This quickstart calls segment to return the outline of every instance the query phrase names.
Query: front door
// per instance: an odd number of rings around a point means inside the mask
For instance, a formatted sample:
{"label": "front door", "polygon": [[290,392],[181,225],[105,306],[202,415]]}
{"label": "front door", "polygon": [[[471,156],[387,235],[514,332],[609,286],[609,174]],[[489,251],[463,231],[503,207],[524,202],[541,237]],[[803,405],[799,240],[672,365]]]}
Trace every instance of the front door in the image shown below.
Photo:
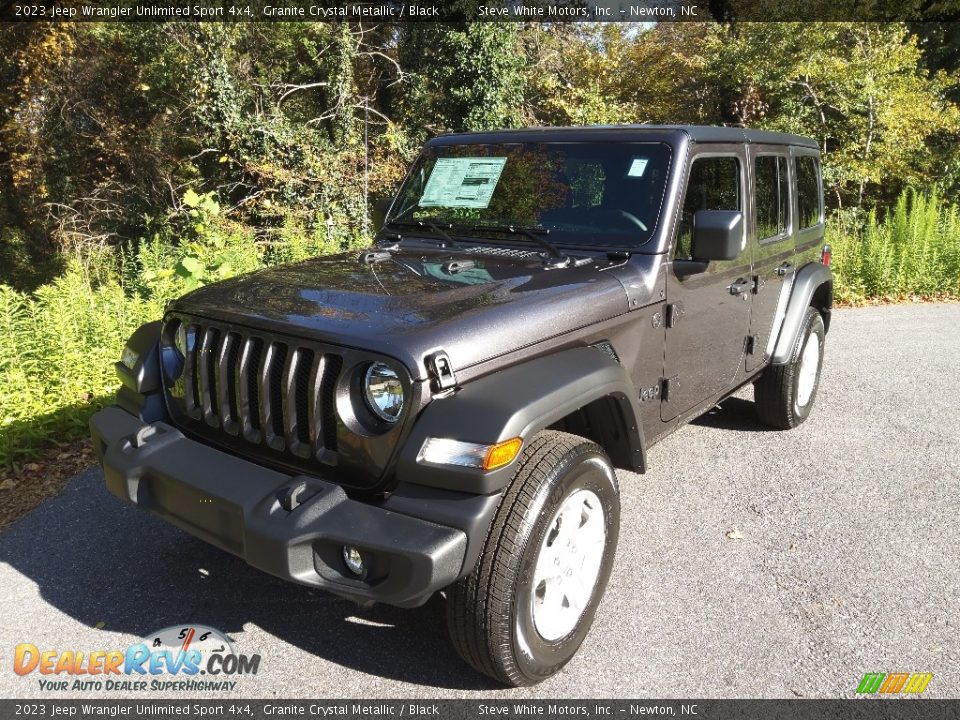
{"label": "front door", "polygon": [[734,260],[705,263],[694,260],[691,254],[693,218],[697,210],[740,210],[747,219],[746,194],[746,151],[743,145],[711,145],[693,153],[688,161],[686,190],[676,233],[667,285],[667,317],[665,371],[667,380],[666,395],[661,404],[661,419],[670,420],[728,389],[741,371],[749,327],[752,292],[751,259],[746,243],[746,221],[740,255]]}

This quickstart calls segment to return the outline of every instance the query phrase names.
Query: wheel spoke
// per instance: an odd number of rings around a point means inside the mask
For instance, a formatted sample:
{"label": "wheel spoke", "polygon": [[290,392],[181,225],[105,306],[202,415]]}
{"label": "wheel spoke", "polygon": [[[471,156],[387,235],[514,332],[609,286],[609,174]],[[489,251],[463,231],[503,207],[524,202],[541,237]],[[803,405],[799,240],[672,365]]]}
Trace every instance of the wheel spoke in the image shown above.
{"label": "wheel spoke", "polygon": [[598,497],[590,490],[580,489],[565,498],[551,520],[541,546],[534,572],[532,607],[535,624],[540,635],[549,641],[560,639],[573,630],[591,599],[603,558],[606,531],[603,510]]}
{"label": "wheel spoke", "polygon": [[539,586],[541,582],[554,580],[560,576],[559,566],[553,562],[538,562],[535,569],[534,578],[534,587]]}
{"label": "wheel spoke", "polygon": [[559,530],[556,538],[553,545],[562,549],[566,547],[573,537],[577,527],[576,518],[566,502],[561,508],[559,519],[560,523]]}

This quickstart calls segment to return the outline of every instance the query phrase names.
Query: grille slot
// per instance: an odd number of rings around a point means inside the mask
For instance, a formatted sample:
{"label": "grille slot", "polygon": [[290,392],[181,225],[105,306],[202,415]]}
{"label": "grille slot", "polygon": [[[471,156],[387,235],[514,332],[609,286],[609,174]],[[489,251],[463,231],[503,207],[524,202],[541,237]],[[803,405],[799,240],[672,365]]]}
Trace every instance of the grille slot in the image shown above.
{"label": "grille slot", "polygon": [[282,387],[284,375],[289,373],[289,368],[286,364],[288,349],[285,344],[273,343],[269,366],[266,374],[268,385],[268,401],[266,405],[270,410],[269,418],[272,425],[273,434],[279,438],[284,438],[284,423],[285,417]]}
{"label": "grille slot", "polygon": [[309,407],[310,391],[309,387],[313,368],[314,354],[312,350],[306,349],[299,349],[294,380],[294,400],[296,439],[301,443],[307,444],[311,442],[309,427]]}
{"label": "grille slot", "polygon": [[194,325],[187,325],[187,334],[189,345],[187,352],[183,374],[185,408],[188,415],[195,419],[201,417],[200,410],[200,396],[199,379],[197,363],[198,350],[196,341],[190,339],[194,338],[198,328]]}
{"label": "grille slot", "polygon": [[240,361],[239,385],[240,395],[239,411],[244,431],[244,436],[256,442],[260,440],[260,408],[257,375],[264,341],[258,338],[247,338],[244,342],[244,349]]}
{"label": "grille slot", "polygon": [[204,418],[208,424],[215,426],[219,424],[218,418],[219,414],[219,399],[217,388],[216,358],[220,333],[218,329],[208,328],[203,332],[200,352],[201,356],[198,366],[200,375],[199,382],[201,397],[201,402]]}
{"label": "grille slot", "polygon": [[205,323],[189,325],[197,337],[186,358],[182,391],[186,420],[197,431],[209,435],[218,432],[241,437],[247,442],[304,459],[314,458],[329,461],[337,449],[337,420],[335,410],[335,388],[344,363],[342,357],[331,348],[272,340]]}
{"label": "grille slot", "polygon": [[221,375],[224,387],[223,393],[224,399],[220,405],[225,406],[226,419],[232,426],[231,434],[237,434],[239,427],[239,404],[238,381],[240,371],[239,358],[241,343],[240,336],[236,333],[230,333],[226,336],[223,350],[221,354]]}
{"label": "grille slot", "polygon": [[323,444],[328,450],[337,451],[337,421],[335,413],[335,386],[343,364],[342,358],[338,355],[328,355],[324,364],[324,370],[320,388],[321,411],[323,438]]}

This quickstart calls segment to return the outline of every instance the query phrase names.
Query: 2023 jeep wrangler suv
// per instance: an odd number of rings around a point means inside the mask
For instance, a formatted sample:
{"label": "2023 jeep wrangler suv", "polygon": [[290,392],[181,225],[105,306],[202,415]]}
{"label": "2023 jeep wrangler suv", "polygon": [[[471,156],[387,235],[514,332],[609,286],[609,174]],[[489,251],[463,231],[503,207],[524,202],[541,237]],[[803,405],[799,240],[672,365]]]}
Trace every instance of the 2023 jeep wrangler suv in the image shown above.
{"label": "2023 jeep wrangler suv", "polygon": [[269,573],[356,600],[414,607],[445,589],[450,637],[463,658],[478,670],[511,685],[531,684],[554,674],[574,655],[589,629],[613,567],[620,517],[616,468],[645,473],[647,447],[751,382],[760,420],[787,429],[805,420],[815,400],[833,298],[817,145],[802,137],[733,128],[625,126],[527,130],[441,136],[428,142],[385,214],[373,248],[261,271],[204,287],[171,303],[163,319],[138,328],[123,349],[117,405],[98,412],[90,426],[110,491]]}

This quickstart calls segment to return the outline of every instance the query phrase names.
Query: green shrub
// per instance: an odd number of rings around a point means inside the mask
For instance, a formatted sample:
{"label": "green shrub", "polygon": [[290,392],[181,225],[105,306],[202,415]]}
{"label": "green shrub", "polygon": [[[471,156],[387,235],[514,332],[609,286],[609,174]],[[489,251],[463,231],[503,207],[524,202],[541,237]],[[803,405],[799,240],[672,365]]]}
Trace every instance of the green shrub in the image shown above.
{"label": "green shrub", "polygon": [[841,215],[831,227],[828,240],[833,248],[833,266],[836,282],[836,296],[841,301],[858,302],[868,299],[894,299],[912,296],[931,298],[960,296],[960,209],[955,205],[947,203],[935,194],[926,195],[912,190],[902,194],[893,208],[882,214],[874,210],[862,219]]}
{"label": "green shrub", "polygon": [[310,257],[332,254],[367,245],[370,240],[359,233],[349,231],[334,223],[316,222],[312,228],[305,227],[299,219],[291,214],[286,216],[281,227],[270,234],[270,239],[266,241],[266,249],[263,263],[270,265],[301,261]]}
{"label": "green shrub", "polygon": [[51,439],[71,439],[85,433],[90,414],[105,402],[119,385],[112,367],[125,340],[136,326],[159,314],[161,307],[157,302],[127,295],[116,278],[98,285],[91,285],[87,268],[73,259],[62,276],[29,295],[0,284],[0,456],[0,466],[6,466],[31,456]]}
{"label": "green shrub", "polygon": [[263,265],[263,254],[251,228],[229,219],[222,214],[220,205],[213,193],[199,195],[189,189],[184,195],[182,210],[169,219],[147,223],[153,231],[151,235],[121,252],[122,276],[127,287],[144,297],[172,298],[205,284],[257,269]]}

